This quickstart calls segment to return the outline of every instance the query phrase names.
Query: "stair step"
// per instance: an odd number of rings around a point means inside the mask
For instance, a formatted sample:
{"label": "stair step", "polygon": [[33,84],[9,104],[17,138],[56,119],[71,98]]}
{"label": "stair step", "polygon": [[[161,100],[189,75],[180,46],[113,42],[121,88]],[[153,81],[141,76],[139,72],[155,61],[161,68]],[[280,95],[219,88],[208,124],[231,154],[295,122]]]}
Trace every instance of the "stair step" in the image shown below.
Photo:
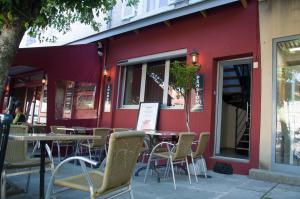
{"label": "stair step", "polygon": [[237,147],[236,150],[238,150],[249,151],[249,148],[247,148]]}
{"label": "stair step", "polygon": [[224,95],[228,95],[241,94],[241,92],[223,92]]}
{"label": "stair step", "polygon": [[226,68],[225,67],[224,72],[231,72],[236,71],[232,68]]}
{"label": "stair step", "polygon": [[238,79],[238,77],[236,76],[224,76],[223,79],[226,80]]}
{"label": "stair step", "polygon": [[232,88],[235,87],[240,88],[242,87],[238,84],[226,84],[228,85],[223,85],[223,88]]}

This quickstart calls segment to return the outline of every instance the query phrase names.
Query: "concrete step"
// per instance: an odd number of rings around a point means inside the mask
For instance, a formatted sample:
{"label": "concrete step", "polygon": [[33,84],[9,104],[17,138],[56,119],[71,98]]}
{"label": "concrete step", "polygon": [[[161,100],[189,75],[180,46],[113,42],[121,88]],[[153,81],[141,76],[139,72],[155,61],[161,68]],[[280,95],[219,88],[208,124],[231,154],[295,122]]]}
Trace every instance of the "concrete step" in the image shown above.
{"label": "concrete step", "polygon": [[249,174],[249,178],[257,180],[270,181],[268,182],[279,183],[294,185],[300,186],[300,177],[299,175],[283,173],[278,172],[274,172],[266,170],[258,169],[250,169]]}

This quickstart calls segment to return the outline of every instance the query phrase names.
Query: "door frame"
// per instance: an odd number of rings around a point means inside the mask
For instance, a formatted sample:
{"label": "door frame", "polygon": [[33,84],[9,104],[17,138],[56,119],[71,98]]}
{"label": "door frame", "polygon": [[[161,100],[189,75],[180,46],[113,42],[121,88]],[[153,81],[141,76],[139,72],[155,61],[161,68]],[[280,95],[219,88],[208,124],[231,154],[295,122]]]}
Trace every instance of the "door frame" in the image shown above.
{"label": "door frame", "polygon": [[300,166],[290,165],[278,163],[275,162],[276,151],[275,143],[276,145],[276,133],[277,113],[277,94],[276,96],[277,90],[277,47],[276,49],[277,43],[290,40],[300,39],[300,35],[293,35],[291,36],[282,37],[278,38],[274,38],[272,42],[272,110],[272,129],[271,136],[272,134],[271,147],[271,170],[274,171],[285,173],[295,174],[300,175]]}
{"label": "door frame", "polygon": [[[218,158],[220,157],[223,159],[229,159],[248,162],[250,159],[250,154],[251,148],[249,144],[249,155],[248,159],[243,159],[231,157],[226,157],[216,153],[220,153],[221,133],[220,128],[221,130],[222,118],[222,110],[223,88],[223,70],[220,70],[225,66],[231,64],[247,63],[248,62],[251,66],[251,71],[250,100],[251,107],[250,114],[252,110],[252,75],[253,59],[252,55],[247,57],[243,57],[234,59],[222,60],[218,61],[217,66],[217,75],[216,90],[215,94],[216,98],[215,109],[215,126],[214,147],[214,152],[213,156]],[[249,132],[251,132],[252,121],[251,114],[250,115],[250,123]],[[251,144],[251,135],[249,138]]]}

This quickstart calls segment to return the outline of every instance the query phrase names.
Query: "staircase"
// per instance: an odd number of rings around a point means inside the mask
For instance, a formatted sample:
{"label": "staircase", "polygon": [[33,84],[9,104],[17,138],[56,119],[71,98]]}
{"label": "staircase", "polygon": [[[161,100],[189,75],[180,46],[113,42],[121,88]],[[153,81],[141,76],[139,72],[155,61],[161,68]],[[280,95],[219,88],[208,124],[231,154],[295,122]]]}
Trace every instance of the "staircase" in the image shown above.
{"label": "staircase", "polygon": [[223,99],[227,104],[231,104],[232,106],[236,107],[236,115],[235,122],[236,126],[235,131],[235,150],[237,154],[245,155],[249,155],[250,137],[250,119],[251,117],[250,112],[251,108],[250,103],[251,78],[251,64],[239,64],[241,65],[224,66],[223,75]]}

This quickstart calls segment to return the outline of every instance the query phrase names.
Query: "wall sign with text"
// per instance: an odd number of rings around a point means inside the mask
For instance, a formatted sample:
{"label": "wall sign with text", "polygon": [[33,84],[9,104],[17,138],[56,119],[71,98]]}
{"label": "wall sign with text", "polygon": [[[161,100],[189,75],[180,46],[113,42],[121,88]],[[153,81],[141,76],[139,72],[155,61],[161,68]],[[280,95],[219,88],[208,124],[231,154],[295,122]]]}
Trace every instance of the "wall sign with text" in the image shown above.
{"label": "wall sign with text", "polygon": [[204,75],[202,74],[197,74],[194,88],[191,93],[191,112],[203,112],[204,110]]}
{"label": "wall sign with text", "polygon": [[110,112],[111,108],[111,91],[112,89],[111,84],[107,84],[109,85],[106,85],[106,87],[104,95],[105,100],[104,101],[104,112]]}

